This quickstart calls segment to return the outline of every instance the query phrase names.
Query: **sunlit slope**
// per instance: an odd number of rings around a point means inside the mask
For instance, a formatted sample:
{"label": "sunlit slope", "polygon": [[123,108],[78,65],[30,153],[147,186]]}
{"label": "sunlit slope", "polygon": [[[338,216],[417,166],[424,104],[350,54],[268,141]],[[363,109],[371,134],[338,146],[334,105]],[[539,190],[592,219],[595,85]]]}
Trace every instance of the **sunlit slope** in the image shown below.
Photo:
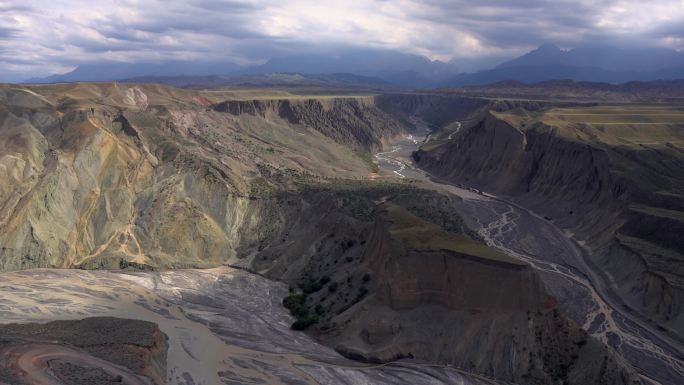
{"label": "sunlit slope", "polygon": [[[200,92],[153,85],[134,86],[114,83],[0,87],[0,177],[7,182],[0,187],[0,237],[2,244],[0,263],[3,269],[56,266],[117,267],[133,264],[137,266],[195,266],[214,265],[234,255],[240,239],[260,236],[247,230],[269,217],[260,213],[256,199],[312,178],[361,178],[373,172],[368,150],[378,146],[384,136],[397,134],[405,128],[374,107],[372,98],[330,98],[267,102],[260,111],[221,111]],[[332,137],[328,130],[331,125],[344,128],[346,124],[355,128],[354,135]],[[282,117],[278,106],[285,102],[297,115]],[[318,125],[308,117],[316,115],[325,110],[327,119]],[[384,121],[378,132],[372,119]]]}

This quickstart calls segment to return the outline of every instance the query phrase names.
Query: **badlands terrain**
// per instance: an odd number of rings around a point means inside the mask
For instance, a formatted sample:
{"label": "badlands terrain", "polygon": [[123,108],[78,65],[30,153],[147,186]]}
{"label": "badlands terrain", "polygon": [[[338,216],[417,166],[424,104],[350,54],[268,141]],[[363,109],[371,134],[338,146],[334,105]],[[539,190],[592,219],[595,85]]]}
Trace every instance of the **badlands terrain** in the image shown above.
{"label": "badlands terrain", "polygon": [[0,85],[0,383],[13,384],[490,384],[679,384],[684,377],[683,250],[681,236],[684,208],[684,104],[670,97],[595,101],[595,96],[560,100],[478,97],[453,91],[377,94],[234,89],[190,90],[149,84],[79,83],[46,85]]}

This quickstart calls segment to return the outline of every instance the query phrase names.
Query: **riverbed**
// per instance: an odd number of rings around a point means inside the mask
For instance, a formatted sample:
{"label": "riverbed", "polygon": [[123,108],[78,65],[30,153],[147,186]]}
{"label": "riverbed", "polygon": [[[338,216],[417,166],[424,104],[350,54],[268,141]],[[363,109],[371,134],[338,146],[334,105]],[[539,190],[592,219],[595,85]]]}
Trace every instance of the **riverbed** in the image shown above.
{"label": "riverbed", "polygon": [[[447,367],[407,361],[383,365],[368,365],[346,359],[330,348],[318,343],[306,334],[289,329],[293,320],[281,303],[288,292],[286,285],[242,270],[222,267],[208,270],[179,270],[164,272],[140,272],[40,269],[0,274],[0,311],[3,323],[22,322],[38,322],[62,319],[79,319],[95,316],[110,316],[155,322],[168,337],[167,384],[176,385],[260,384],[415,384],[419,385],[448,384],[475,385],[492,383]],[[28,350],[27,357],[36,352]]]}

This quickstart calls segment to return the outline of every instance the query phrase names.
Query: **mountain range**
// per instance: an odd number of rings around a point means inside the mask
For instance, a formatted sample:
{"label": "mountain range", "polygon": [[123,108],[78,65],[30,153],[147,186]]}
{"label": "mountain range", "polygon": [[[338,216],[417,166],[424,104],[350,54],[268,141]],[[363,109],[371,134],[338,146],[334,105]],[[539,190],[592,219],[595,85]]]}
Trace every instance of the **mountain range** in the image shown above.
{"label": "mountain range", "polygon": [[[593,45],[564,49],[553,44],[545,44],[521,56],[492,67],[492,60],[468,61],[453,60],[448,62],[432,60],[424,56],[393,51],[368,49],[348,51],[337,54],[315,54],[283,56],[270,59],[263,64],[244,66],[229,62],[200,62],[178,61],[158,63],[126,63],[108,62],[84,64],[65,74],[29,79],[26,83],[49,83],[83,81],[138,80],[153,77],[155,81],[178,85],[179,77],[198,77],[219,76],[222,84],[259,83],[269,83],[275,73],[297,75],[307,79],[303,84],[311,83],[311,75],[319,76],[313,83],[323,82],[327,85],[349,85],[351,80],[354,85],[389,85],[412,88],[421,87],[447,87],[488,84],[505,80],[514,80],[527,83],[558,79],[615,83],[684,78],[684,53],[674,50],[662,48],[630,48]],[[322,79],[319,75],[346,74]],[[298,84],[289,78],[288,85]],[[187,79],[183,83],[198,83]],[[282,84],[282,78],[275,83]]]}
{"label": "mountain range", "polygon": [[600,46],[587,46],[566,50],[552,44],[544,44],[529,53],[503,63],[491,69],[468,74],[459,74],[448,79],[442,83],[451,86],[478,85],[488,84],[505,80],[514,80],[527,83],[531,83],[554,79],[616,83],[684,78],[684,53],[664,48],[620,48]]}

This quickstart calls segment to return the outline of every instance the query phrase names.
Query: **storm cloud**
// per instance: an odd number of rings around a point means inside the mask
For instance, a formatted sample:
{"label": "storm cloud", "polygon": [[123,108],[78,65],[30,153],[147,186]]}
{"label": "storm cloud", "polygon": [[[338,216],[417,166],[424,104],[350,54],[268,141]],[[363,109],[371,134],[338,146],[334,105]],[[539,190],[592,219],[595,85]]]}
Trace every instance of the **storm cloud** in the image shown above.
{"label": "storm cloud", "polygon": [[0,80],[14,80],[32,76],[66,72],[81,64],[101,61],[148,62],[175,60],[231,61],[243,64],[262,62],[271,57],[293,53],[333,52],[338,49],[358,47],[395,50],[424,55],[432,59],[463,61],[489,57],[513,57],[547,41],[569,48],[590,42],[597,43],[684,48],[684,0],[636,1],[599,0],[522,0],[518,1],[478,0],[360,0],[343,2],[326,0],[235,0],[143,1],[131,0],[109,1],[96,0],[22,1],[0,1]]}

